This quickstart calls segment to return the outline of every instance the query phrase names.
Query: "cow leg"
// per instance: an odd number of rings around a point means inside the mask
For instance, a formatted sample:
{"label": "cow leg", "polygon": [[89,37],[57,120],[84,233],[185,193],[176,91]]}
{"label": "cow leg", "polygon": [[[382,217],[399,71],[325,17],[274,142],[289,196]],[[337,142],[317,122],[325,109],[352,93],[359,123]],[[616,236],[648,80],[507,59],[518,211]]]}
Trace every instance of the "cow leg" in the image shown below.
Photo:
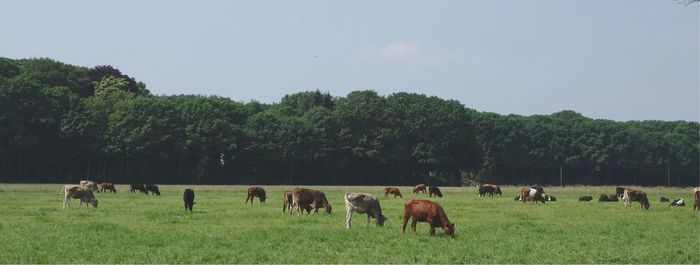
{"label": "cow leg", "polygon": [[368,227],[370,222],[370,215],[368,211],[367,216],[367,220],[366,227]]}
{"label": "cow leg", "polygon": [[402,226],[403,233],[405,234],[405,230],[409,217],[408,215],[405,215],[403,219]]}
{"label": "cow leg", "polygon": [[430,225],[430,234],[431,236],[435,236],[435,228],[431,223]]}
{"label": "cow leg", "polygon": [[414,218],[413,220],[412,218],[412,222],[411,227],[414,234],[414,235],[417,234],[416,230],[416,226],[418,221]]}
{"label": "cow leg", "polygon": [[351,227],[351,222],[353,211],[351,209],[347,209],[346,212],[346,229],[350,229]]}
{"label": "cow leg", "polygon": [[246,199],[245,204],[247,204],[250,197],[250,195],[247,195]]}

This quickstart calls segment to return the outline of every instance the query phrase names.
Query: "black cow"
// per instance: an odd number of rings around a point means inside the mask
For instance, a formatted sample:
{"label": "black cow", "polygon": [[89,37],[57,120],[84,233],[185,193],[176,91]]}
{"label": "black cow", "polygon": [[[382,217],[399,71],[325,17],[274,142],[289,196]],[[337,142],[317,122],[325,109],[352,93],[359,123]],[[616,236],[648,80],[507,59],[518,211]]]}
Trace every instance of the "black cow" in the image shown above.
{"label": "black cow", "polygon": [[670,199],[666,197],[660,197],[660,202],[670,202]]}
{"label": "black cow", "polygon": [[441,198],[443,196],[440,190],[437,186],[430,186],[429,189],[429,197],[432,197],[434,195]]}
{"label": "black cow", "polygon": [[484,197],[488,194],[489,196],[493,196],[493,195],[496,191],[494,187],[490,186],[480,186],[478,189],[479,195],[480,197]]}
{"label": "black cow", "polygon": [[130,184],[130,191],[131,193],[135,193],[137,190],[141,193],[147,193],[144,185],[142,184]]}
{"label": "black cow", "polygon": [[590,201],[594,198],[593,197],[589,195],[584,195],[586,196],[582,196],[578,198],[578,201]]}
{"label": "black cow", "polygon": [[515,197],[514,200],[517,201],[521,201],[522,199],[522,195],[519,195]]}
{"label": "black cow", "polygon": [[548,195],[544,195],[544,199],[547,201],[556,201],[556,198],[553,196]]}
{"label": "black cow", "polygon": [[183,196],[184,205],[186,212],[188,209],[191,213],[192,212],[192,208],[195,203],[194,201],[195,197],[195,194],[193,190],[188,188],[189,189],[185,189]]}
{"label": "black cow", "polygon": [[602,202],[615,202],[619,201],[618,197],[617,196],[613,194],[609,195],[604,194],[600,194],[599,200],[597,201]]}
{"label": "black cow", "polygon": [[625,188],[624,187],[620,187],[618,186],[615,191],[615,195],[618,199],[622,199],[623,197]]}
{"label": "black cow", "polygon": [[155,194],[159,196],[161,195],[159,189],[157,185],[151,184],[146,184],[145,187],[146,193],[147,195],[149,191],[153,193],[150,194]]}

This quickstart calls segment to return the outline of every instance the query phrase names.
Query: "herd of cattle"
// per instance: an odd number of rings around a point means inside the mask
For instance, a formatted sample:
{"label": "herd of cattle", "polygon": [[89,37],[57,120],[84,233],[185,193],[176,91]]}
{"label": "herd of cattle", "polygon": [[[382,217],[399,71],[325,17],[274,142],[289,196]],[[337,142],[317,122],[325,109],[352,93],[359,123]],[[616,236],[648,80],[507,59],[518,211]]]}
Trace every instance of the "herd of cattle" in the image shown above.
{"label": "herd of cattle", "polygon": [[[442,228],[446,235],[454,237],[455,228],[454,223],[450,222],[443,208],[438,204],[428,200],[410,199],[404,202],[404,210],[402,228],[404,232],[409,219],[412,219],[411,229],[416,233],[416,222],[427,222],[430,226],[430,235],[434,236],[436,227]],[[322,191],[303,188],[295,188],[283,192],[283,204],[282,211],[302,215],[305,210],[307,214],[316,214],[322,207],[326,213],[331,213],[332,207]],[[352,216],[354,212],[367,215],[367,226],[371,219],[375,220],[377,226],[382,226],[387,219],[383,213],[378,199],[369,193],[347,192],[344,197],[346,212],[346,228],[352,228]],[[98,184],[92,181],[83,180],[77,185],[63,185],[64,197],[63,208],[70,207],[70,199],[80,199],[80,206],[84,203],[97,207],[98,202],[93,192],[117,192],[112,183],[104,183]],[[632,202],[639,202],[643,209],[649,209],[650,205],[646,192],[622,187],[616,187],[616,193],[611,195],[601,194],[599,198],[599,202],[606,202],[623,200],[625,207],[629,207]],[[536,204],[537,202],[556,201],[556,197],[545,194],[543,187],[536,184],[532,186],[522,188],[520,193],[514,200],[525,202],[530,201]],[[160,195],[159,186],[151,184],[130,184],[130,192]],[[503,195],[499,185],[489,184],[478,184],[478,196],[482,197],[486,196]],[[261,187],[249,187],[245,203],[251,202],[257,197],[262,204],[267,200],[266,191]],[[442,193],[438,187],[419,184],[413,188],[412,193],[429,193],[429,197],[443,197]],[[191,212],[194,204],[195,194],[193,190],[188,188],[183,192],[183,199],[185,210]],[[396,187],[385,187],[383,196],[387,199],[390,194],[402,198],[401,191]],[[693,189],[692,194],[694,198],[694,210],[700,211],[700,187]],[[684,200],[680,198],[671,202],[670,206],[685,206]],[[591,201],[594,197],[588,195],[579,197],[579,201]],[[661,197],[661,202],[669,202],[669,198]]]}

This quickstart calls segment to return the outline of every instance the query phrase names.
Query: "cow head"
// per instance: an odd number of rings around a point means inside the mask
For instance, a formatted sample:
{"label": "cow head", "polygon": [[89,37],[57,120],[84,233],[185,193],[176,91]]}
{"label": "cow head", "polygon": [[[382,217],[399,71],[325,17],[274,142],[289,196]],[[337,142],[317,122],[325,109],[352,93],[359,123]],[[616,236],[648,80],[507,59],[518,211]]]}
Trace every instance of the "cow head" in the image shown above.
{"label": "cow head", "polygon": [[640,204],[646,209],[649,209],[650,205],[649,201],[646,195],[647,194],[642,194],[639,199]]}
{"label": "cow head", "polygon": [[383,226],[385,221],[389,219],[387,218],[382,214],[379,214],[376,218],[377,222],[379,226]]}
{"label": "cow head", "polygon": [[449,223],[451,224],[448,224],[446,229],[444,229],[446,234],[454,238],[455,228],[455,224],[453,223]]}
{"label": "cow head", "polygon": [[94,207],[95,208],[97,208],[98,202],[98,200],[97,199],[93,197],[94,198],[89,199],[88,203]]}
{"label": "cow head", "polygon": [[332,212],[332,208],[330,204],[329,203],[325,205],[325,212],[329,214]]}
{"label": "cow head", "polygon": [[260,202],[264,203],[265,202],[267,198],[266,194],[262,194],[262,196],[259,196]]}

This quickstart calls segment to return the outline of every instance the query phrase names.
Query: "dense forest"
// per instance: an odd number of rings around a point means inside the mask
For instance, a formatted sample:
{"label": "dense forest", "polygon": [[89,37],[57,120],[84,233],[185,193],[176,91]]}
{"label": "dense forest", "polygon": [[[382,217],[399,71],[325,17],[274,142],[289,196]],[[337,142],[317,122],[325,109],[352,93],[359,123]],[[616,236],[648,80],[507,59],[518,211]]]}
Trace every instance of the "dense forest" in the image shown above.
{"label": "dense forest", "polygon": [[672,186],[695,186],[700,178],[700,125],[694,121],[616,121],[591,119],[573,111],[563,111],[549,115],[519,116],[481,112],[467,108],[457,101],[409,93],[399,93],[383,96],[373,91],[354,91],[343,97],[335,97],[320,91],[309,91],[283,96],[279,103],[239,102],[223,97],[194,95],[160,96],[151,94],[145,84],[109,65],[90,68],[70,65],[44,58],[18,59],[0,58],[0,182],[37,182],[66,183],[86,179],[119,183],[154,183],[382,185],[410,185],[419,182],[441,185],[461,185],[474,180],[502,184],[528,184],[559,185],[561,172],[564,185],[578,184],[595,185],[610,184],[667,185],[669,180]]}

